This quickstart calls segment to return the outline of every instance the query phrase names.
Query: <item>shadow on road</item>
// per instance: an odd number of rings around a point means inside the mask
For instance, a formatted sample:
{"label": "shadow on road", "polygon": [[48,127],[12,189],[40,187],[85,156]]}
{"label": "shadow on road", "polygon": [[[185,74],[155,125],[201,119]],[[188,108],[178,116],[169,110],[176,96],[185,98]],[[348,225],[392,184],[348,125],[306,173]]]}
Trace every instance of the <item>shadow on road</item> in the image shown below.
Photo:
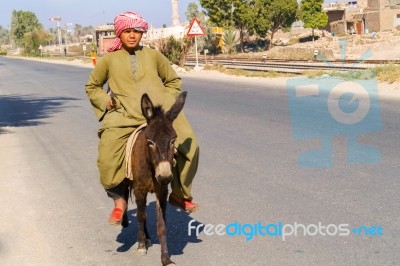
{"label": "shadow on road", "polygon": [[[188,243],[198,243],[203,240],[197,238],[196,234],[193,232],[191,236],[188,235],[188,225],[192,218],[184,212],[167,205],[167,211],[166,215],[168,234],[168,248],[170,255],[179,255],[184,253],[183,250]],[[128,211],[128,214],[130,223],[127,228],[122,228],[121,232],[117,237],[117,242],[122,243],[122,246],[117,249],[118,252],[127,252],[137,241],[137,230],[138,226],[136,216],[136,209]],[[151,239],[152,244],[159,244],[159,242],[156,231],[157,225],[156,202],[151,202],[147,207],[147,226]],[[191,224],[196,227],[200,222],[196,221]]]}
{"label": "shadow on road", "polygon": [[44,124],[42,120],[51,116],[51,115],[61,111],[66,101],[77,100],[77,98],[63,97],[37,97],[32,94],[29,95],[13,94],[12,95],[0,96],[0,135],[9,132],[9,131],[1,127],[17,127],[34,126]]}

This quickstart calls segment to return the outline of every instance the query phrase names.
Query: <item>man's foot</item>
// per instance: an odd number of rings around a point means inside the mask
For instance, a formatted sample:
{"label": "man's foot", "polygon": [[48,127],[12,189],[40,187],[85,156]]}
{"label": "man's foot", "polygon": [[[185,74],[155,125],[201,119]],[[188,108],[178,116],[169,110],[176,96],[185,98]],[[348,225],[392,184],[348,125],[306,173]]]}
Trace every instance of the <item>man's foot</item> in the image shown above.
{"label": "man's foot", "polygon": [[121,226],[126,227],[129,225],[129,221],[127,213],[127,205],[125,199],[121,198],[114,200],[115,206],[115,207],[111,213],[108,220],[111,225],[123,225]]}
{"label": "man's foot", "polygon": [[171,193],[169,197],[169,203],[173,206],[181,209],[188,213],[192,213],[198,210],[200,206],[190,200],[179,198],[174,195]]}
{"label": "man's foot", "polygon": [[109,220],[108,220],[111,225],[120,225],[122,222],[124,214],[125,216],[125,211],[119,208],[114,208],[109,217]]}
{"label": "man's foot", "polygon": [[112,212],[109,217],[109,223],[112,225],[122,225],[124,228],[129,226],[129,221],[127,213],[127,211],[123,211],[123,210],[118,208],[114,208]]}

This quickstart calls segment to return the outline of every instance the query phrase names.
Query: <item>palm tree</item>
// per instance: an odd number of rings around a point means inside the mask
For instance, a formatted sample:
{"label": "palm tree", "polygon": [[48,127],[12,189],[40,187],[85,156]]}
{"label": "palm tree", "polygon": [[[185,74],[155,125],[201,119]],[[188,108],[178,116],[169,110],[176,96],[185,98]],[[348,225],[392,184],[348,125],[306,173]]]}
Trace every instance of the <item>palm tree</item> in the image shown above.
{"label": "palm tree", "polygon": [[228,31],[224,31],[222,38],[223,38],[223,49],[224,53],[233,54],[231,53],[236,53],[236,46],[238,42],[237,38],[236,37],[236,33],[232,30],[226,30]]}

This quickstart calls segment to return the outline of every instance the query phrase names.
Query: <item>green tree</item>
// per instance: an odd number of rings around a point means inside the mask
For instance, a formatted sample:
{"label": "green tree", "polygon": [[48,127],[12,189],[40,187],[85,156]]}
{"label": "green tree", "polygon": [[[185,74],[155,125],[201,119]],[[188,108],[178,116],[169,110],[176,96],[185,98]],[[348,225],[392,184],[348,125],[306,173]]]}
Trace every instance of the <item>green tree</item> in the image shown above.
{"label": "green tree", "polygon": [[226,30],[230,30],[235,28],[239,30],[240,49],[244,53],[244,41],[246,32],[252,33],[254,27],[253,26],[255,22],[254,15],[254,0],[200,0],[201,5],[205,9],[210,21],[219,27],[223,27],[225,31]]}
{"label": "green tree", "polygon": [[160,50],[171,62],[175,64],[179,64],[179,59],[181,51],[181,45],[179,41],[172,35],[167,38],[166,42],[163,42],[164,45],[159,48],[161,48]]}
{"label": "green tree", "polygon": [[46,45],[48,41],[52,40],[52,36],[51,34],[46,32],[41,29],[36,29],[32,31],[25,33],[24,38],[24,44],[25,48],[24,49],[24,53],[27,55],[39,55],[40,52],[39,47],[41,45]]}
{"label": "green tree", "polygon": [[247,32],[251,34],[253,33],[254,24],[258,22],[254,15],[254,7],[255,1],[251,0],[233,0],[233,15],[234,25],[239,31],[240,48],[241,52],[244,52],[244,45],[245,33]]}
{"label": "green tree", "polygon": [[[262,18],[264,18],[269,24],[270,38],[270,42],[272,46],[274,34],[279,30],[288,31],[290,30],[291,26],[296,20],[296,16],[298,8],[297,0],[259,0],[256,2],[261,3],[262,8],[260,13],[263,14]],[[264,27],[260,33],[264,33]],[[259,18],[256,19],[260,20]]]}
{"label": "green tree", "polygon": [[328,22],[328,17],[326,13],[322,12],[322,8],[323,0],[302,0],[301,3],[301,16],[304,23],[304,27],[307,28],[311,28],[312,30],[312,35],[314,41],[314,30],[318,28],[326,26]]}
{"label": "green tree", "polygon": [[49,28],[48,30],[52,37],[49,44],[56,44],[58,41],[58,32],[56,28]]}
{"label": "green tree", "polygon": [[0,27],[0,45],[5,44],[9,44],[10,42],[10,36],[9,31],[1,26]]}
{"label": "green tree", "polygon": [[260,37],[265,38],[268,34],[269,29],[271,25],[269,11],[270,13],[269,7],[270,9],[271,0],[255,0],[254,7],[254,30]]}
{"label": "green tree", "polygon": [[220,27],[229,28],[233,28],[234,26],[233,7],[233,1],[235,0],[200,0],[200,3],[203,8],[206,12],[206,14],[209,18],[210,22],[215,24],[216,26]]}
{"label": "green tree", "polygon": [[270,31],[270,42],[272,46],[274,35],[280,28],[285,31],[290,29],[291,25],[296,21],[296,15],[298,11],[298,5],[296,0],[255,0],[254,11],[256,15],[255,16],[254,30],[259,36],[263,38],[267,36]]}
{"label": "green tree", "polygon": [[176,39],[175,37],[171,35],[166,39],[162,39],[158,40],[158,43],[159,51],[165,55],[171,62],[171,63],[176,64],[182,67],[184,66],[186,60],[186,56],[188,52],[189,47],[190,47],[192,42],[192,38],[186,37],[180,39]]}
{"label": "green tree", "polygon": [[13,10],[12,14],[11,23],[11,35],[13,40],[16,44],[18,46],[23,46],[24,44],[24,37],[26,33],[29,33],[37,29],[43,29],[42,25],[39,21],[34,13],[29,11],[24,11],[20,10],[20,11]]}
{"label": "green tree", "polygon": [[197,4],[193,2],[192,2],[188,4],[188,7],[185,13],[185,14],[187,21],[192,21],[193,18],[197,18],[202,24],[205,24],[206,18],[205,18],[206,16],[204,12],[199,11],[199,8]]}

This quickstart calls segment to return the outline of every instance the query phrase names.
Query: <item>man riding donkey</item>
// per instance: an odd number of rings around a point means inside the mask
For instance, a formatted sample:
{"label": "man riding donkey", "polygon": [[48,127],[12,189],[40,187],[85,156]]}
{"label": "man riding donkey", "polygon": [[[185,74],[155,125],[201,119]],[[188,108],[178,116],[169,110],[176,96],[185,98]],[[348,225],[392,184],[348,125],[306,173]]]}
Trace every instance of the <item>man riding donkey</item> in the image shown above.
{"label": "man riding donkey", "polygon": [[[165,109],[169,109],[181,92],[182,82],[166,57],[156,50],[140,45],[141,38],[148,28],[148,24],[138,13],[129,11],[117,15],[114,21],[114,29],[117,37],[101,60],[99,60],[89,77],[85,90],[97,117],[102,123],[98,132],[99,140],[97,163],[100,175],[100,181],[108,196],[114,200],[114,208],[111,213],[108,220],[110,224],[127,226],[127,203],[129,196],[129,180],[125,169],[127,140],[137,127],[146,122],[141,112],[141,96],[146,92],[156,105],[162,105]],[[191,188],[192,182],[197,170],[199,155],[199,149],[197,139],[185,115],[181,112],[174,123],[178,138],[175,143],[177,151],[176,164],[174,168],[174,175],[171,185],[172,191],[168,203],[189,213],[199,210],[199,206],[192,201]],[[108,94],[102,87],[108,82]]]}

